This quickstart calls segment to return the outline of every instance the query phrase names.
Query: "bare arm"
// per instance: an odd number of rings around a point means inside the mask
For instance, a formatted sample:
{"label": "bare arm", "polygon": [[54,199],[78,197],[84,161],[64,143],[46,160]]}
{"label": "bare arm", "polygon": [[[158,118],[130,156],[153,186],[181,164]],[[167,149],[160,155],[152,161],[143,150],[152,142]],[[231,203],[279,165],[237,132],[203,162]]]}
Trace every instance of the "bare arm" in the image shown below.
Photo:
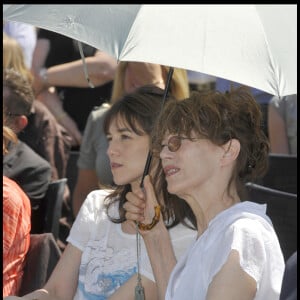
{"label": "bare arm", "polygon": [[[48,68],[47,73],[48,81],[50,85],[59,86],[88,87],[89,86],[85,77],[83,67],[83,63],[81,59],[75,61],[55,66]],[[86,63],[89,76],[92,82],[96,86],[103,85],[109,81],[113,80],[115,72],[117,66],[117,62],[114,58],[107,54],[103,52],[97,51],[94,56],[85,58]]]}
{"label": "bare arm", "polygon": [[47,39],[38,39],[36,43],[36,45],[35,49],[33,53],[32,65],[32,69],[34,73],[39,71],[45,64],[50,48],[50,41]]}
{"label": "bare arm", "polygon": [[[165,295],[170,275],[177,261],[174,252],[169,233],[161,217],[160,220],[150,231],[140,231],[145,243],[157,286],[158,299],[165,299]],[[142,222],[146,224],[152,223],[151,222],[153,214],[153,208],[158,204],[153,187],[150,181],[149,174],[145,178],[144,183],[146,198],[146,202],[143,193],[133,193],[131,192],[126,195],[127,201],[124,205],[126,212],[126,218],[129,220]]]}
{"label": "bare arm", "polygon": [[[34,68],[35,81],[35,90],[39,91],[51,86],[55,86],[80,87],[89,87],[87,80],[84,73],[83,63],[82,58],[78,60],[74,61],[50,67],[46,71],[45,77],[40,76],[39,71],[40,69]],[[98,50],[95,55],[90,57],[85,58],[86,65],[88,74],[90,79],[94,86],[99,86],[113,80],[114,76],[117,66],[117,62],[114,58],[107,54]]]}
{"label": "bare arm", "polygon": [[268,110],[268,131],[271,149],[271,153],[276,153],[289,154],[288,138],[286,132],[286,128],[284,120],[282,118],[278,112],[273,106],[269,105]]}
{"label": "bare arm", "polygon": [[221,269],[215,276],[213,280],[210,284],[208,290],[206,298],[208,300],[220,299],[227,300],[253,300],[255,296],[256,292],[256,284],[255,280],[242,269],[240,265],[238,251],[232,250],[229,255],[228,259]]}
{"label": "bare arm", "polygon": [[143,236],[154,274],[157,285],[158,295],[158,299],[165,300],[165,295],[167,288],[168,282],[172,271],[177,261],[174,252],[171,242],[169,234],[163,222],[159,222],[151,231],[154,231],[149,235]]}
{"label": "bare arm", "polygon": [[[135,275],[132,277],[115,292],[109,299],[110,300],[120,300],[118,299],[126,300],[130,300],[135,299],[134,295],[135,293],[135,289],[137,282],[137,276]],[[142,276],[141,280],[142,282],[143,288],[144,286],[145,299],[150,300],[154,300],[158,299],[157,297],[157,293],[156,284],[152,281],[146,277]]]}
{"label": "bare arm", "polygon": [[26,299],[30,300],[34,299],[45,300],[73,300],[77,287],[78,283],[79,269],[81,258],[82,252],[78,249],[70,244],[68,244],[61,257],[44,288],[35,291],[22,297],[9,296],[3,299],[9,300],[20,299]]}
{"label": "bare arm", "polygon": [[44,85],[44,80],[40,77],[39,73],[40,69],[44,67],[50,48],[50,41],[47,39],[38,39],[33,55],[32,66],[32,72],[34,76],[33,88],[37,96],[37,100],[42,101],[56,118],[59,123],[67,129],[72,138],[72,146],[80,145],[81,143],[82,136],[76,125],[75,121],[64,111],[61,100],[60,100],[54,87],[53,86]]}
{"label": "bare arm", "polygon": [[82,204],[86,198],[89,192],[93,191],[94,190],[99,189],[99,187],[97,175],[95,170],[85,169],[79,169],[78,171],[78,175],[76,184],[74,190],[72,202],[73,213],[76,218]]}

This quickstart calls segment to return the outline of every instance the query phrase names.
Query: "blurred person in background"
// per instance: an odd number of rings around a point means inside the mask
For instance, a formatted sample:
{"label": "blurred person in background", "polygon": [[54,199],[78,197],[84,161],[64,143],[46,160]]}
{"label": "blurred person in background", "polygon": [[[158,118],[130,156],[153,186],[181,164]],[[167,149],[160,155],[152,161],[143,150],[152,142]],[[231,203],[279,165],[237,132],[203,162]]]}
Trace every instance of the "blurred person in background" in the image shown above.
{"label": "blurred person in background", "polygon": [[[59,124],[53,115],[43,103],[34,98],[29,115],[23,111],[23,115],[15,116],[14,128],[18,135],[19,140],[25,143],[39,155],[50,163],[51,167],[51,181],[66,177],[67,165],[70,152],[72,139],[65,128]],[[14,38],[10,37],[3,33],[3,68],[11,68],[16,71],[25,76],[32,89],[33,77],[30,71],[26,66],[24,60],[23,52],[18,42]],[[22,87],[18,86],[19,81],[14,84],[10,84],[11,88],[5,88],[4,100],[15,107],[22,106],[19,102],[23,99],[24,103],[29,100],[25,98],[29,95],[21,93]],[[71,211],[70,194],[68,183],[65,189],[62,216],[60,223],[61,228],[60,232],[69,231],[71,224],[72,215]],[[21,98],[17,101],[15,96],[18,91]],[[36,225],[34,221],[33,231],[35,231]],[[64,235],[59,238],[64,241]],[[13,86],[17,91],[11,90]]]}
{"label": "blurred person in background", "polygon": [[81,143],[83,133],[89,113],[95,107],[110,99],[111,93],[112,83],[117,65],[117,60],[107,54],[88,45],[82,43],[83,56],[84,54],[89,79],[94,88],[90,87],[84,73],[83,62],[80,55],[79,47],[77,41],[63,35],[43,29],[39,29],[36,47],[33,56],[32,70],[35,78],[34,82],[34,86],[38,99],[46,105],[56,118],[58,122],[64,126],[72,137],[72,147],[74,150],[78,149]]}
{"label": "blurred person in background", "polygon": [[[3,213],[2,218],[3,216],[3,297],[17,294],[21,284],[26,255],[28,251],[30,244],[31,216],[31,206],[29,198],[16,182],[3,175],[3,201],[2,205]],[[8,152],[8,146],[12,143],[17,143],[17,138],[14,132],[8,127],[3,125],[3,155],[5,156]]]}
{"label": "blurred person in background", "polygon": [[[31,233],[40,233],[42,229],[42,225],[40,211],[41,202],[45,197],[51,178],[51,167],[48,161],[47,161],[39,155],[25,143],[18,139],[13,143],[9,141],[6,145],[7,150],[3,158],[3,174],[18,183],[30,199],[32,212],[31,214],[32,226]],[[16,71],[12,69],[3,69],[3,108],[5,121],[5,125],[12,129],[17,134],[27,123],[27,117],[30,113],[34,97],[31,87],[26,78]]]}
{"label": "blurred person in background", "polygon": [[[30,112],[21,119],[25,122],[18,122],[14,128],[18,134],[18,138],[28,145],[37,153],[51,164],[52,170],[51,178],[54,180],[65,177],[68,157],[71,147],[71,138],[66,131],[56,120],[52,114],[45,105],[40,102],[34,97]],[[26,67],[23,52],[17,40],[8,36],[3,33],[3,68],[8,69],[13,69],[21,74],[25,76],[32,89],[33,77],[30,70]],[[13,104],[16,99],[12,96],[16,92],[7,87],[4,97],[9,97],[5,102],[11,102],[10,105],[23,105],[19,103]],[[30,100],[24,98],[27,96],[20,92],[20,96],[23,97],[25,102]],[[14,89],[23,89],[15,83]]]}
{"label": "blurred person in background", "polygon": [[281,98],[274,96],[271,100],[268,107],[268,121],[269,137],[271,148],[271,153],[294,155],[297,155],[297,94],[281,97]]}

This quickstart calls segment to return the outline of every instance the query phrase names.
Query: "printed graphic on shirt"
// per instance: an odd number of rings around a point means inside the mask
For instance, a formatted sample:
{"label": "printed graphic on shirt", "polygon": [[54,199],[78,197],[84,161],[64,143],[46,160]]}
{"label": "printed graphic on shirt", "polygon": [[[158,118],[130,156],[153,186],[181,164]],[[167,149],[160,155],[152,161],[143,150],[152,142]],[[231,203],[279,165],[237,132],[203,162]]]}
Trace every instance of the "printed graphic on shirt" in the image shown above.
{"label": "printed graphic on shirt", "polygon": [[78,294],[80,295],[78,299],[87,299],[92,300],[97,299],[106,299],[112,295],[115,291],[137,272],[136,263],[136,254],[133,248],[132,241],[129,241],[128,245],[125,244],[123,249],[119,250],[120,246],[116,244],[108,246],[103,244],[103,240],[90,241],[83,253],[79,274]]}
{"label": "printed graphic on shirt", "polygon": [[79,281],[78,289],[80,294],[80,298],[90,300],[105,300],[109,297],[122,285],[134,274],[137,272],[136,267],[135,267],[125,272],[123,269],[118,272],[107,274],[98,274],[97,278],[97,282],[93,282],[92,291],[87,291],[83,283]]}

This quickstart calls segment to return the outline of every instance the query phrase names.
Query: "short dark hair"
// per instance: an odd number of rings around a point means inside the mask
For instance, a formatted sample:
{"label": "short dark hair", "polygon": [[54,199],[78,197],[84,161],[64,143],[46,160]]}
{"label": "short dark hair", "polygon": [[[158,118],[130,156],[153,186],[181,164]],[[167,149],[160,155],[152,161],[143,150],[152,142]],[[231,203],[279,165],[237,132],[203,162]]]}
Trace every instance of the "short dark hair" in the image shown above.
{"label": "short dark hair", "polygon": [[3,102],[5,109],[7,115],[24,115],[29,116],[33,103],[34,99],[35,99],[32,86],[26,78],[20,73],[13,69],[3,69]]}
{"label": "short dark hair", "polygon": [[[117,116],[121,116],[127,123],[136,134],[141,135],[146,134],[150,135],[156,119],[162,107],[163,96],[165,91],[156,86],[152,85],[147,85],[139,88],[133,93],[127,93],[118,101],[112,105],[106,114],[103,127],[105,133],[107,135],[110,124]],[[166,99],[172,98],[175,100],[171,95]]]}
{"label": "short dark hair", "polygon": [[262,113],[259,105],[247,87],[239,87],[223,94],[217,91],[199,92],[194,91],[188,99],[183,100],[166,104],[160,116],[152,133],[152,147],[156,152],[160,152],[162,142],[166,133],[191,137],[193,132],[199,137],[203,137],[211,141],[213,144],[221,146],[233,138],[239,140],[241,147],[234,173],[228,186],[228,192],[231,182],[235,182],[240,195],[244,195],[244,183],[250,181],[254,181],[264,176],[268,169],[269,140],[263,132],[262,123]]}

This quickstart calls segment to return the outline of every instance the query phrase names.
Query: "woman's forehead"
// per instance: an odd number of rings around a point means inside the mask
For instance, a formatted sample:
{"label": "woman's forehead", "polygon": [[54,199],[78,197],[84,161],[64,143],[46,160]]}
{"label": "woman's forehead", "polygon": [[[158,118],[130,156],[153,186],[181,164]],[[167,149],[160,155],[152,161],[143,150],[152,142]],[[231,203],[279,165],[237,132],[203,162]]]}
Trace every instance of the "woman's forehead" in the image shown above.
{"label": "woman's forehead", "polygon": [[131,119],[132,123],[132,124],[128,122],[128,120],[124,114],[119,113],[113,117],[111,121],[111,127],[113,123],[118,129],[123,129],[125,128],[133,130],[134,129],[140,129],[141,127],[139,123],[135,119]]}
{"label": "woman's forehead", "polygon": [[110,126],[114,125],[119,128],[128,127],[129,125],[124,116],[119,112],[111,118],[111,122]]}

